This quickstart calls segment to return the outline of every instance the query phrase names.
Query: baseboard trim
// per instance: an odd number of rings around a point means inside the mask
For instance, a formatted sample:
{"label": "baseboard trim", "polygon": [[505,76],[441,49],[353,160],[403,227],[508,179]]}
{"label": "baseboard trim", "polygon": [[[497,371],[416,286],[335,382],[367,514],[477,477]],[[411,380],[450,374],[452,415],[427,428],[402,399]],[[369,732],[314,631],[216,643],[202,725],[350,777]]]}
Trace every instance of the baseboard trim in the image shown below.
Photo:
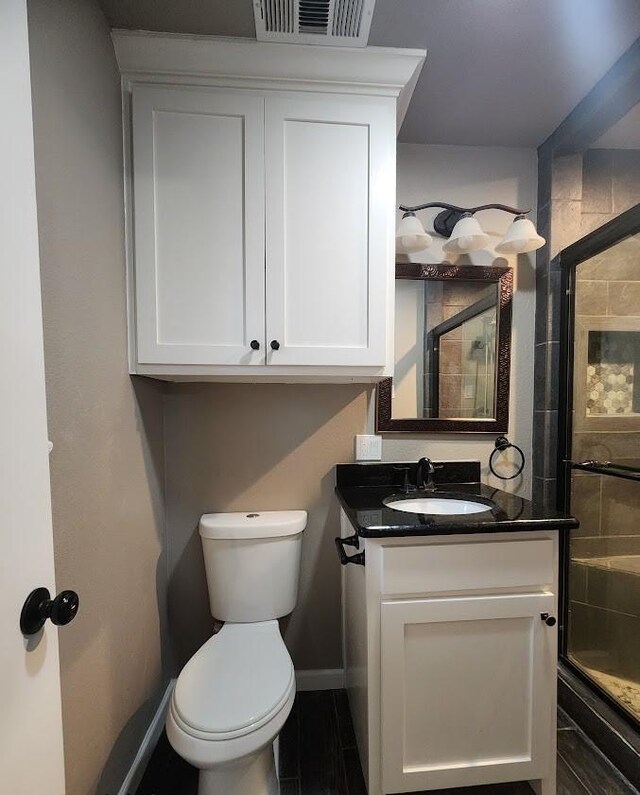
{"label": "baseboard trim", "polygon": [[296,685],[299,692],[318,690],[325,690],[340,689],[344,687],[344,669],[307,669],[307,670],[296,670]]}
{"label": "baseboard trim", "polygon": [[164,693],[156,711],[149,725],[130,768],[119,790],[118,795],[133,795],[141,780],[149,760],[162,733],[171,695],[176,683],[176,679],[171,679]]}

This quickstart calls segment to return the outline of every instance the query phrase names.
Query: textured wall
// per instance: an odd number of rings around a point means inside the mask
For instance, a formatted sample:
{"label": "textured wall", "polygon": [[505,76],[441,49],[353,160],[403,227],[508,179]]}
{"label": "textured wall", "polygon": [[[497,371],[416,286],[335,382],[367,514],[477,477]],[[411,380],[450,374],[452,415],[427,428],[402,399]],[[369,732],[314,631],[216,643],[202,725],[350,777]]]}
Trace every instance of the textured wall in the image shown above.
{"label": "textured wall", "polygon": [[[300,601],[284,632],[297,669],[340,668],[340,571],[331,539],[338,534],[338,508],[333,494],[334,464],[353,460],[355,434],[373,427],[374,389],[356,385],[172,385],[165,399],[165,454],[167,470],[166,489],[170,576],[169,585],[170,634],[175,663],[179,668],[212,631],[197,522],[201,512],[305,507],[311,515],[304,539]],[[535,154],[532,150],[409,146],[399,146],[398,200],[416,202],[429,196],[445,200],[475,203],[492,200],[529,206],[535,197]],[[533,302],[533,270],[529,257],[521,257],[516,264],[516,291],[514,317],[510,430],[513,440],[529,452],[531,441]],[[431,434],[427,436],[384,437],[383,456],[386,460],[415,460],[423,454],[446,458],[479,458],[486,464],[494,437]],[[509,217],[488,213],[482,224],[496,234],[496,242],[509,224]],[[506,484],[526,495],[530,484],[527,476]],[[495,260],[493,252],[479,252],[487,264]],[[429,255],[440,261],[442,252],[436,247]]]}
{"label": "textured wall", "polygon": [[209,611],[200,539],[196,527],[203,512],[304,509],[309,513],[308,526],[303,537],[302,566],[298,607],[286,622],[284,636],[297,669],[335,668],[341,665],[340,610],[340,569],[332,539],[340,533],[338,505],[334,493],[334,464],[353,461],[354,435],[365,430],[367,389],[358,385],[261,385],[195,384],[172,386],[166,397],[165,421],[170,578],[169,583],[170,634],[176,661],[180,668],[212,631]]}
{"label": "textured wall", "polygon": [[[541,148],[539,161],[538,230],[549,239],[547,245],[537,252],[536,279],[536,319],[534,429],[534,490],[548,504],[555,504],[557,491],[558,429],[559,390],[563,382],[560,370],[560,321],[562,298],[562,269],[556,256],[562,249],[580,239],[640,201],[640,151],[631,149],[613,150],[589,149],[579,153],[554,155],[552,138]],[[594,261],[591,271],[599,274],[589,287],[593,301],[606,294],[602,284],[603,269]],[[613,449],[607,453],[601,449],[597,457],[614,458],[616,454]],[[626,301],[637,290],[637,284],[626,289]],[[575,455],[589,458],[587,446]],[[576,115],[584,123],[584,111]],[[620,269],[616,281],[620,281]]]}
{"label": "textured wall", "polygon": [[538,149],[538,230],[549,242],[536,253],[535,382],[534,419],[534,494],[545,503],[555,506],[558,495],[558,451],[560,390],[563,382],[560,363],[561,315],[563,301],[562,266],[557,255],[563,249],[640,201],[640,166],[637,116],[640,105],[638,75],[640,71],[640,39],[629,48]]}
{"label": "textured wall", "polygon": [[[522,476],[512,481],[501,481],[493,478],[488,471],[488,458],[494,447],[494,436],[477,434],[384,435],[383,458],[387,460],[415,460],[424,454],[436,459],[478,459],[483,464],[482,477],[487,483],[528,497],[531,492],[532,413],[534,388],[533,369],[535,298],[534,255],[523,255],[507,260],[496,255],[491,246],[498,243],[511,221],[511,217],[502,212],[488,211],[477,216],[484,230],[492,236],[492,243],[487,248],[458,259],[458,264],[511,265],[514,269],[514,289],[511,370],[509,438],[526,452],[527,464]],[[409,205],[440,200],[464,206],[475,206],[492,201],[522,208],[535,207],[537,179],[537,161],[535,150],[521,148],[445,146],[427,146],[401,143],[398,147],[397,202]],[[411,256],[414,261],[438,263],[447,259],[442,250],[443,239],[435,237],[429,249]],[[514,471],[509,467],[520,458],[510,452],[503,459],[505,471]],[[419,213],[428,230],[436,210]],[[369,428],[374,428],[374,405],[370,407]]]}
{"label": "textured wall", "polygon": [[[556,252],[640,202],[640,152],[632,149],[619,150],[593,149],[584,153],[556,158],[553,166],[552,189],[552,251]],[[638,261],[640,238],[637,234],[579,265],[577,269],[574,404],[576,411],[585,411],[587,340],[584,336],[589,328],[598,329],[620,317],[623,331],[628,323],[640,329],[640,265]],[[640,553],[640,538],[633,508],[638,498],[637,484],[574,471],[571,510],[581,522],[581,528],[572,534],[572,555],[579,558]],[[610,419],[607,428],[597,427],[598,420],[575,416],[572,443],[572,458],[577,461],[592,459],[636,464],[640,445],[640,418],[631,416]]]}
{"label": "textured wall", "polygon": [[564,248],[636,204],[640,201],[640,151],[633,149],[589,149],[582,153],[558,156],[553,159],[551,185],[551,257],[555,256]]}
{"label": "textured wall", "polygon": [[57,588],[74,588],[80,593],[81,607],[77,621],[60,631],[62,693],[67,784],[67,795],[115,795],[136,751],[163,685],[160,635],[165,590],[162,487],[163,469],[161,386],[151,381],[133,380],[127,375],[120,85],[107,25],[93,0],[29,0],[29,12],[38,208],[41,257],[49,435],[54,444],[51,468]]}

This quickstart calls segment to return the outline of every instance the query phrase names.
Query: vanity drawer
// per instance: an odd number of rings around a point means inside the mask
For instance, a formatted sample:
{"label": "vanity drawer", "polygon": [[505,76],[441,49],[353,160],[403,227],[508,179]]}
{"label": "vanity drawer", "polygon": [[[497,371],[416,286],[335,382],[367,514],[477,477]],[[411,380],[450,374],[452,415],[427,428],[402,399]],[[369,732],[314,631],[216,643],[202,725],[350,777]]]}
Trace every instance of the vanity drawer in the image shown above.
{"label": "vanity drawer", "polygon": [[523,539],[506,541],[485,541],[457,543],[438,543],[419,545],[383,547],[382,554],[381,590],[383,595],[405,594],[425,594],[509,588],[541,590],[546,587],[552,586],[555,580],[555,566],[554,543],[551,538]]}

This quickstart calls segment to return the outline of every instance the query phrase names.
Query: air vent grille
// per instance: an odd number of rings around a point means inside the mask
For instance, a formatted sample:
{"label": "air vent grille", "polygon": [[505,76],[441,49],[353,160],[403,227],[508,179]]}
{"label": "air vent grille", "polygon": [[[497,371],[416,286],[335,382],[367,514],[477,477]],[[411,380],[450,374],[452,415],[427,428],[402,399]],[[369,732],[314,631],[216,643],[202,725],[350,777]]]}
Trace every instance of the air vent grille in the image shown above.
{"label": "air vent grille", "polygon": [[[255,7],[257,15],[259,8],[261,14],[264,27],[268,33],[276,33],[293,34],[295,30],[295,0],[260,0]],[[256,26],[258,21],[256,17]]]}
{"label": "air vent grille", "polygon": [[367,42],[375,0],[254,0],[254,11],[256,26],[257,40],[353,46],[365,46]]}
{"label": "air vent grille", "polygon": [[330,0],[299,0],[298,30],[302,33],[309,33],[313,34],[326,35],[328,31],[330,8],[331,5]]}
{"label": "air vent grille", "polygon": [[334,36],[358,37],[362,20],[364,0],[335,0],[335,12],[333,20],[332,32]]}

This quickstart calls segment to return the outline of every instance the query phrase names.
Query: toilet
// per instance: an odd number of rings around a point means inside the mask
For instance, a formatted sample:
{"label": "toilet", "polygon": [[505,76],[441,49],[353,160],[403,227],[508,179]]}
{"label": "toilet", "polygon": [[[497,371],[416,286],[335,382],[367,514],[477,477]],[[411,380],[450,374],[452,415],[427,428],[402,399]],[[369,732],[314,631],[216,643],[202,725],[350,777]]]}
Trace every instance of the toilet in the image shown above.
{"label": "toilet", "polygon": [[168,739],[178,754],[200,770],[198,795],[278,795],[279,788],[274,755],[274,743],[291,710],[295,695],[295,676],[292,661],[281,636],[277,619],[292,612],[297,600],[302,533],[307,523],[306,511],[296,510],[247,513],[212,513],[201,516],[199,528],[203,549],[211,612],[214,617],[225,622],[220,631],[206,642],[187,663],[180,674],[172,695],[166,723]]}

